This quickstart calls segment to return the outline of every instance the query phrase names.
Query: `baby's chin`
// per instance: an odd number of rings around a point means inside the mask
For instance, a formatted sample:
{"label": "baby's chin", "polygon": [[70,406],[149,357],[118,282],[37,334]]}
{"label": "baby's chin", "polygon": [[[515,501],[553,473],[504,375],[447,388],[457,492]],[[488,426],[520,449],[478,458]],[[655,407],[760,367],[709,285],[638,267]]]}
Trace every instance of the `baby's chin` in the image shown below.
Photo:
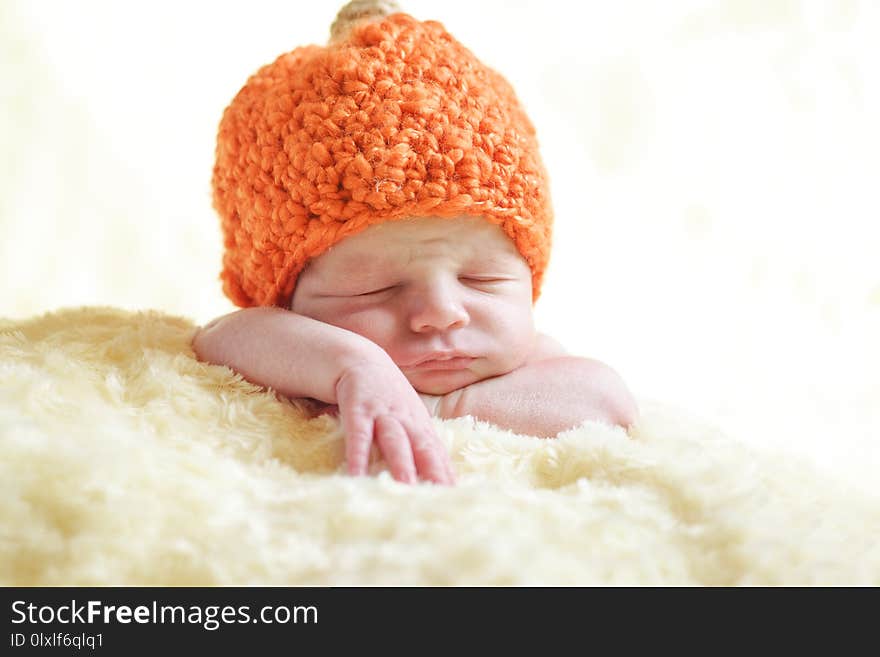
{"label": "baby's chin", "polygon": [[471,366],[453,370],[445,369],[411,370],[403,372],[407,379],[418,393],[433,395],[443,395],[493,377],[503,375],[514,369],[519,363],[512,367],[502,363],[487,361],[487,359],[479,359]]}
{"label": "baby's chin", "polygon": [[441,396],[480,381],[487,377],[478,375],[469,370],[434,370],[436,371],[414,372],[406,374],[408,381],[418,393]]}

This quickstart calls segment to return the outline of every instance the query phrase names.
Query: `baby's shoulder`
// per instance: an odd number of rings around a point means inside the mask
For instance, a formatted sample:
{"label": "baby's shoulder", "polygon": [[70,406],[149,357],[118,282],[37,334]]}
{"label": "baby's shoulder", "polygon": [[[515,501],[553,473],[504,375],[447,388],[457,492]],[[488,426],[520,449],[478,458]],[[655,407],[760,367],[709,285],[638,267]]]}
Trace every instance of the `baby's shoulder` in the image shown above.
{"label": "baby's shoulder", "polygon": [[634,419],[637,415],[637,409],[634,398],[619,373],[605,363],[596,359],[569,354],[559,342],[547,335],[538,334],[533,352],[520,369],[514,372],[530,371],[530,380],[536,380],[538,372],[544,379],[568,380],[579,385],[587,385],[595,394],[599,394],[611,406],[620,411],[621,416]]}

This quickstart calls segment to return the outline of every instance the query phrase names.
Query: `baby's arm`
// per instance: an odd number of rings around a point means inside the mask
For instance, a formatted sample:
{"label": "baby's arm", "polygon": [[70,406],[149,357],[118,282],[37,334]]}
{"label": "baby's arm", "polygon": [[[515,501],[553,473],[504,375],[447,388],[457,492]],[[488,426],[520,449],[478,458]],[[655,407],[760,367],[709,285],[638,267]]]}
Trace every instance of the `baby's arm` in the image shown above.
{"label": "baby's arm", "polygon": [[198,332],[193,340],[193,348],[200,360],[229,366],[250,381],[273,389],[287,397],[309,397],[338,406],[346,441],[346,455],[350,474],[365,474],[371,444],[375,440],[384,456],[394,477],[402,481],[414,482],[419,474],[438,483],[452,483],[452,471],[448,455],[439,441],[423,402],[388,354],[373,342],[355,333],[280,308],[252,308],[233,313],[213,321]]}
{"label": "baby's arm", "polygon": [[620,377],[612,369],[598,361],[570,356],[560,356],[547,359],[529,362],[508,374],[481,381],[448,394],[441,399],[438,409],[438,416],[448,418],[469,415],[519,433],[544,437],[554,437],[561,431],[572,428],[592,419],[627,427],[635,423],[638,416],[636,403]]}

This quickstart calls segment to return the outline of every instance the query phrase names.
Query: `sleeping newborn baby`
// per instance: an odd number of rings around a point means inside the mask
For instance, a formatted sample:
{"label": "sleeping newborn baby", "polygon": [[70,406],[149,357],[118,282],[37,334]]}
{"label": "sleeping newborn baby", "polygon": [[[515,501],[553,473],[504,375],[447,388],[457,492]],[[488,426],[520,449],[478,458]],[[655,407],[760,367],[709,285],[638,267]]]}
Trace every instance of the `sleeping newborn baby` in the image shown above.
{"label": "sleeping newborn baby", "polygon": [[244,309],[213,321],[197,333],[192,344],[199,359],[231,367],[247,379],[290,398],[312,398],[338,413],[342,424],[348,473],[365,475],[371,448],[375,443],[397,481],[452,484],[455,473],[430,419],[469,415],[522,434],[550,437],[591,419],[628,427],[637,419],[636,403],[618,375],[601,362],[568,355],[556,341],[535,331],[532,312],[549,255],[552,213],[534,131],[508,84],[454,40],[439,23],[425,22],[362,1],[342,9],[328,47],[304,47],[284,55],[252,76],[223,115],[214,172],[214,200],[225,232],[224,291]]}
{"label": "sleeping newborn baby", "polygon": [[412,483],[418,476],[448,484],[454,479],[448,457],[434,430],[426,405],[441,419],[469,415],[521,433],[549,437],[591,418],[626,426],[633,422],[637,413],[631,396],[617,374],[597,361],[568,356],[552,339],[535,333],[532,317],[532,285],[530,268],[500,227],[481,218],[446,218],[424,217],[376,225],[345,239],[311,262],[299,278],[289,310],[274,308],[246,309],[212,322],[198,333],[193,346],[201,359],[230,366],[246,378],[289,397],[310,397],[337,406],[346,438],[347,469],[353,474],[365,473],[370,446],[376,442],[395,478]]}

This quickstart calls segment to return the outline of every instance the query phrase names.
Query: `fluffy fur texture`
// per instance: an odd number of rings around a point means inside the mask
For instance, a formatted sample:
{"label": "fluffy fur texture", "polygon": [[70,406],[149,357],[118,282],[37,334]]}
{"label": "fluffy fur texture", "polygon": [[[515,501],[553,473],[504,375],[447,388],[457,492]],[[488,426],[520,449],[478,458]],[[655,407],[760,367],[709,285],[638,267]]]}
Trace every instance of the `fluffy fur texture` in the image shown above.
{"label": "fluffy fur texture", "polygon": [[195,327],[186,320],[153,312],[137,313],[85,307],[18,322],[0,322],[0,585],[209,585],[232,584],[404,585],[671,584],[739,585],[762,584],[880,584],[880,500],[818,473],[805,463],[743,447],[711,428],[664,407],[648,408],[634,435],[593,422],[549,440],[514,435],[468,418],[436,423],[452,454],[460,479],[456,488],[397,484],[376,461],[374,477],[353,479],[341,473],[342,438],[336,421],[329,417],[308,418],[306,407],[278,399],[221,367],[197,363],[188,344]]}
{"label": "fluffy fur texture", "polygon": [[214,204],[221,218],[225,247],[222,276],[225,294],[239,306],[286,305],[302,267],[338,241],[375,223],[409,217],[473,215],[495,222],[509,235],[532,270],[534,300],[538,298],[550,250],[552,215],[547,178],[540,157],[534,128],[506,80],[483,64],[435,21],[421,22],[403,13],[354,27],[349,37],[324,47],[302,46],[263,67],[247,81],[224,113],[219,129],[213,178]]}

